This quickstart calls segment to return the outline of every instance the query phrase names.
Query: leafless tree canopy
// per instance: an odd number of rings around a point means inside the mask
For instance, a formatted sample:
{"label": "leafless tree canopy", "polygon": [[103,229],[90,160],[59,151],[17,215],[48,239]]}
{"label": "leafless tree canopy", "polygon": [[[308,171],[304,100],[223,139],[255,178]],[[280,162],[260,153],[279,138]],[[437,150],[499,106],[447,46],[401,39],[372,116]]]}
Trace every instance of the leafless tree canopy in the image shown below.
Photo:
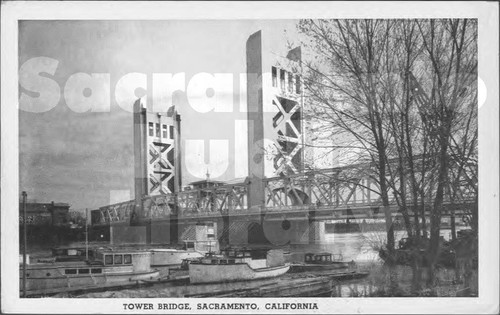
{"label": "leafless tree canopy", "polygon": [[[305,37],[304,43],[313,53],[304,63],[307,97],[312,109],[311,117],[320,133],[318,137],[329,138],[335,143],[331,150],[339,151],[353,163],[364,161],[374,165],[372,176],[378,183],[386,212],[388,250],[395,248],[389,205],[389,194],[393,194],[400,206],[409,236],[421,237],[430,233],[431,243],[429,250],[431,257],[436,255],[444,199],[459,203],[464,194],[463,186],[469,187],[468,196],[477,194],[477,21],[469,19],[448,20],[302,20],[298,28]],[[430,226],[426,227],[424,212],[427,206],[431,215]],[[471,222],[477,222],[477,214],[471,213]],[[410,204],[418,211],[409,212]]]}

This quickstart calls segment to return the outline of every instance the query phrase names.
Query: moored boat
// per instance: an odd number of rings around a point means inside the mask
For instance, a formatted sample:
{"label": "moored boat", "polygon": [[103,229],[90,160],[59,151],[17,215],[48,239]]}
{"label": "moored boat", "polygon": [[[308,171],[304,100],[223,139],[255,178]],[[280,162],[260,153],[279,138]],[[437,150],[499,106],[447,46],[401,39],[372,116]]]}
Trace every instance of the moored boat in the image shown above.
{"label": "moored boat", "polygon": [[183,262],[200,259],[204,255],[196,251],[179,249],[159,248],[157,249],[151,249],[152,258],[151,263],[151,267],[159,270],[161,278],[167,278],[169,279],[180,276],[187,276],[187,268],[183,268]]}
{"label": "moored boat", "polygon": [[216,241],[184,241],[184,246],[181,248],[151,248],[150,250],[152,254],[152,261],[151,263],[153,268],[161,268],[165,267],[172,268],[180,268],[183,261],[187,261],[196,260],[204,257],[204,254],[218,248],[218,245]]}
{"label": "moored boat", "polygon": [[189,262],[189,278],[191,284],[242,281],[276,277],[284,274],[289,270],[290,266],[281,262],[275,263],[270,259],[267,251],[252,250],[246,249],[227,249],[217,255],[209,253],[203,258]]}
{"label": "moored boat", "polygon": [[321,253],[306,253],[304,256],[304,262],[296,263],[291,264],[291,272],[318,271],[338,270],[339,269],[343,270],[347,269],[351,269],[355,267],[355,263],[353,261],[349,262],[343,261],[342,255],[336,255],[326,252]]}
{"label": "moored boat", "polygon": [[[146,251],[124,251],[98,250],[92,259],[87,261],[76,261],[64,262],[27,264],[26,277],[26,292],[28,296],[33,295],[41,295],[73,291],[86,290],[135,284],[145,280],[151,280],[159,277],[159,271],[151,268],[151,253]],[[21,289],[22,291],[23,270],[21,265],[20,272]]]}
{"label": "moored boat", "polygon": [[151,258],[151,268],[167,268],[171,269],[180,268],[183,261],[197,259],[203,257],[206,252],[219,249],[217,241],[196,241],[186,240],[182,246],[157,244],[150,245],[142,244],[122,244],[118,245],[104,244],[91,244],[87,246],[80,244],[76,244],[72,246],[64,246],[56,247],[51,249],[52,256],[38,258],[37,261],[41,263],[66,262],[73,261],[84,261],[93,258],[94,252],[100,249],[125,250],[133,250],[150,251],[152,255]]}

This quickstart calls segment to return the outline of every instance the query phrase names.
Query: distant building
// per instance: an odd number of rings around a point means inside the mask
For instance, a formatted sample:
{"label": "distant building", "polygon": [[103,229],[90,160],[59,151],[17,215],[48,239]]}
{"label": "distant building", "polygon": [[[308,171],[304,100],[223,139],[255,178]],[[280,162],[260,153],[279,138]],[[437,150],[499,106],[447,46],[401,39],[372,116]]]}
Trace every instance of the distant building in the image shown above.
{"label": "distant building", "polygon": [[[26,205],[26,217],[27,215],[26,223],[29,225],[47,225],[58,226],[67,224],[69,221],[69,211],[70,205],[66,203],[46,203],[28,202]],[[19,205],[19,223],[22,224],[23,222],[23,206],[21,202]]]}
{"label": "distant building", "polygon": [[193,189],[200,189],[215,188],[221,186],[225,184],[225,182],[221,181],[216,181],[208,179],[206,179],[204,180],[196,181],[189,184],[192,188]]}
{"label": "distant building", "polygon": [[206,179],[205,179],[189,183],[189,186],[184,186],[182,190],[185,191],[201,189],[206,189],[215,188],[223,186],[239,186],[248,185],[249,181],[249,177],[233,178],[235,179],[220,181],[210,179],[208,175]]}

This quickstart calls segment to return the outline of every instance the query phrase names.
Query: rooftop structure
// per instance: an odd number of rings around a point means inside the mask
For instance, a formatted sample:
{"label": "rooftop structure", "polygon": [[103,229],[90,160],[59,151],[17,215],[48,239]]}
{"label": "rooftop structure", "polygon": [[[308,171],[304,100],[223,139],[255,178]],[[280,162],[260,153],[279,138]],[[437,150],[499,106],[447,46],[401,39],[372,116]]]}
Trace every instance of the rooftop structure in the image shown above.
{"label": "rooftop structure", "polygon": [[[69,218],[68,216],[70,205],[66,203],[54,203],[56,202],[46,203],[30,202],[26,204],[26,214],[27,218],[26,223],[30,225],[63,225],[69,222]],[[19,205],[19,222],[22,223],[23,221],[23,206],[21,202]]]}

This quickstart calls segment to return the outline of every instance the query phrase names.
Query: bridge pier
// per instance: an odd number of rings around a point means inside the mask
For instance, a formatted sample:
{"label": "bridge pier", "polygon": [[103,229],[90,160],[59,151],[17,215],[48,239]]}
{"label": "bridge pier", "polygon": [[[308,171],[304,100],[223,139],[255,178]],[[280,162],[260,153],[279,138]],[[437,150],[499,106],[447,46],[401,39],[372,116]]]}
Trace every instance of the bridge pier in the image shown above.
{"label": "bridge pier", "polygon": [[309,222],[305,220],[270,220],[259,222],[254,221],[248,222],[232,222],[230,230],[230,241],[231,245],[268,245],[281,246],[289,244],[317,244],[325,241],[325,223],[321,221],[317,221]]}
{"label": "bridge pier", "polygon": [[109,229],[110,241],[110,245],[131,244],[146,244],[148,240],[147,235],[151,233],[151,230],[145,225],[137,225],[133,226],[127,225],[111,225]]}
{"label": "bridge pier", "polygon": [[325,226],[324,222],[316,220],[316,213],[314,210],[310,211],[309,210],[308,219],[308,237],[309,235],[308,243],[310,244],[314,244],[321,243],[325,238]]}
{"label": "bridge pier", "polygon": [[171,214],[170,217],[168,230],[169,232],[169,244],[178,244],[179,240],[179,225],[178,216],[174,214]]}
{"label": "bridge pier", "polygon": [[309,244],[319,244],[325,241],[325,222],[321,221],[312,221],[314,222],[309,222]]}

